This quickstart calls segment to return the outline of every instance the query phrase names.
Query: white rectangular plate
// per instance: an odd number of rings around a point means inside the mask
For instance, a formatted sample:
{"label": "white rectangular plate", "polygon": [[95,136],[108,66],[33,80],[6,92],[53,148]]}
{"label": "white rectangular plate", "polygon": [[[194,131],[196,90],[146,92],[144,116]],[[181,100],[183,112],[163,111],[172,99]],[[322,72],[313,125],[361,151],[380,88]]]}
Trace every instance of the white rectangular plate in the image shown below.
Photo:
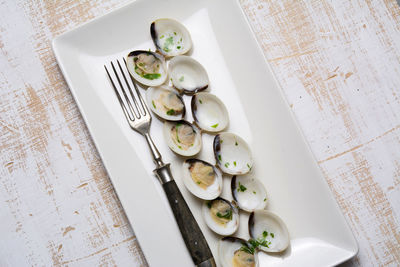
{"label": "white rectangular plate", "polygon": [[[237,1],[227,0],[205,0],[199,1],[177,0],[140,0],[55,38],[53,48],[62,71],[89,129],[118,195],[150,266],[193,266],[192,262],[181,236],[161,186],[152,173],[154,166],[144,139],[129,128],[106,74],[103,65],[112,59],[124,57],[130,50],[155,48],[150,39],[149,26],[154,19],[166,17],[174,18],[183,23],[191,33],[194,45],[192,56],[204,66],[210,77],[210,91],[222,99],[227,107],[230,115],[229,131],[238,134],[250,144],[255,161],[253,174],[263,182],[269,194],[269,202],[267,209],[277,213],[287,224],[291,238],[291,247],[282,255],[270,255],[259,252],[260,266],[332,266],[349,259],[357,253],[357,245],[286,103],[258,44]],[[206,237],[217,260],[217,245],[219,237],[212,233],[204,223],[200,211],[201,202],[190,194],[183,185],[180,172],[181,159],[170,151],[163,140],[161,122],[154,118],[151,133],[166,162],[171,162],[174,177]],[[214,163],[211,144],[213,136],[203,134],[204,148],[198,157]],[[235,235],[248,239],[247,224],[248,214],[242,212],[239,232]],[[231,199],[228,186],[229,178],[225,176],[223,197]],[[191,121],[191,113],[186,118]]]}

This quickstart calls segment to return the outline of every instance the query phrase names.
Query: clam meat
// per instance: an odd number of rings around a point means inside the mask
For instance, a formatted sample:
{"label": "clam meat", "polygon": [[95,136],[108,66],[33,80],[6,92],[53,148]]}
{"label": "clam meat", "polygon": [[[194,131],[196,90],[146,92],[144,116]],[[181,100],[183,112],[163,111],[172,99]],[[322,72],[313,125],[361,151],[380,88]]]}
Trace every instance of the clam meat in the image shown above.
{"label": "clam meat", "polygon": [[240,238],[234,237],[224,237],[219,241],[218,246],[218,251],[220,262],[222,267],[258,267],[258,261],[257,254],[254,248],[246,241]]}
{"label": "clam meat", "polygon": [[148,107],[159,117],[166,120],[175,121],[180,120],[184,117],[185,113],[185,106],[182,97],[178,94],[171,88],[167,86],[161,86],[159,87],[151,87],[147,89],[146,94],[146,98]]}
{"label": "clam meat", "polygon": [[222,188],[222,176],[220,171],[214,166],[207,162],[197,159],[188,159],[184,161],[182,166],[183,174],[183,181],[186,187],[191,193],[200,198],[206,200],[211,200],[217,198],[221,194]]}
{"label": "clam meat", "polygon": [[185,156],[193,156],[200,151],[202,146],[201,135],[200,131],[195,126],[188,122],[183,120],[178,121],[165,121],[164,126],[163,133],[168,145],[172,151],[180,155]]}
{"label": "clam meat", "polygon": [[158,86],[162,84],[166,81],[167,77],[167,70],[163,56],[153,52],[149,51],[140,50],[136,50],[129,53],[126,59],[127,68],[132,77],[138,82],[144,85],[149,86]]}
{"label": "clam meat", "polygon": [[224,199],[220,198],[216,198],[216,199],[204,202],[202,209],[203,216],[208,227],[216,233],[225,236],[233,234],[238,228],[239,224],[239,216],[238,209],[230,202]]}

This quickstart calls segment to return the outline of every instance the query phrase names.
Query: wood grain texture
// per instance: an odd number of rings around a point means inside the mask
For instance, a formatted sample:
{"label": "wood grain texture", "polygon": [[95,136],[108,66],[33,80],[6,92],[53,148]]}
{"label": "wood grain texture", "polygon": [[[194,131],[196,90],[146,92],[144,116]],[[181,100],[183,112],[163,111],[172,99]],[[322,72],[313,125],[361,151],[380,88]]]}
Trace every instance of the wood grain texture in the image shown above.
{"label": "wood grain texture", "polygon": [[56,62],[51,46],[51,40],[57,35],[123,4],[123,0],[115,4],[109,1],[6,1],[0,3],[0,85],[1,89],[0,116],[0,131],[1,135],[0,152],[0,201],[1,205],[0,220],[0,266],[116,266],[146,266],[145,260],[83,121]]}
{"label": "wood grain texture", "polygon": [[400,262],[400,167],[400,119],[399,115],[400,57],[400,11],[395,1],[291,1],[241,0],[241,4],[275,73],[290,106],[293,110],[308,142],[342,210],[358,241],[360,248],[359,254],[347,265],[362,266],[398,266]]}
{"label": "wood grain texture", "polygon": [[[273,70],[313,152],[341,208],[359,243],[360,249],[358,256],[345,265],[358,266],[398,266],[400,262],[400,136],[400,10],[395,1],[325,1],[239,0]],[[26,1],[0,1],[0,208],[0,266],[147,266],[146,262],[78,110],[55,60],[50,41],[58,35],[130,1]]]}

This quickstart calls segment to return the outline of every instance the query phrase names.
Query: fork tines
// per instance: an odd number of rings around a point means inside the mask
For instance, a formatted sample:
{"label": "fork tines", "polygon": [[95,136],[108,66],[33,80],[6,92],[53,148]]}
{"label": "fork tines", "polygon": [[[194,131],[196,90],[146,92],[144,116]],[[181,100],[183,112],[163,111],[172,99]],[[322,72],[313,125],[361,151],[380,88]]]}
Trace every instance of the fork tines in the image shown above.
{"label": "fork tines", "polygon": [[[118,60],[114,61],[116,62],[111,61],[108,68],[104,65],[106,71],[123,110],[124,113],[127,119],[133,121],[136,119],[140,119],[142,116],[146,116],[148,112],[146,105],[138,89],[136,83],[132,79],[126,67],[126,62],[124,58],[122,63]],[[132,87],[135,88],[135,92],[133,92]]]}

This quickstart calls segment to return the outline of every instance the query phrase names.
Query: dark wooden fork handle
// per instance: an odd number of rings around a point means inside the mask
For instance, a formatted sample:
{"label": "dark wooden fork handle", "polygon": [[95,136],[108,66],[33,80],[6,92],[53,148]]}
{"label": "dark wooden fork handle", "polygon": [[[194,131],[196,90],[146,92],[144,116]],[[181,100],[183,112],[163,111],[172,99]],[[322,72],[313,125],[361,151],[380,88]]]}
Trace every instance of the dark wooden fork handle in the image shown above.
{"label": "dark wooden fork handle", "polygon": [[[154,171],[160,180],[168,199],[176,220],[186,245],[196,266],[203,267],[216,267],[216,265],[213,256],[205,238],[186,202],[172,177],[169,167],[169,164],[158,168]],[[163,177],[168,175],[170,177]]]}

